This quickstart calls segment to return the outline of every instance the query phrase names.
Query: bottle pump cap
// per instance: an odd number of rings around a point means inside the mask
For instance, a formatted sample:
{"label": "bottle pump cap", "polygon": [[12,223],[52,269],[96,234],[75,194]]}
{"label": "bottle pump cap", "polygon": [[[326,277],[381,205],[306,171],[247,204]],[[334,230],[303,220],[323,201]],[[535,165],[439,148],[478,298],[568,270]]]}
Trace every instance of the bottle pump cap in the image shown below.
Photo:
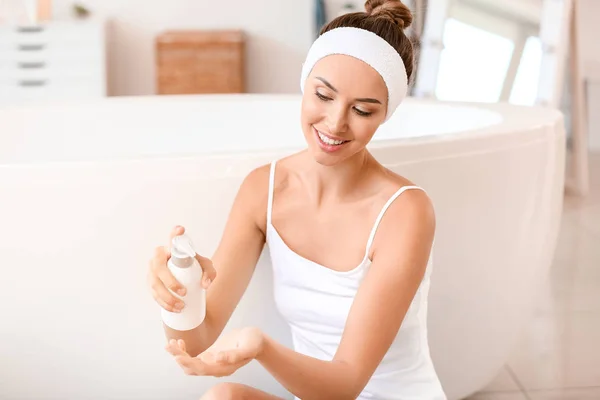
{"label": "bottle pump cap", "polygon": [[171,256],[173,264],[181,268],[185,268],[190,267],[193,263],[196,253],[194,247],[190,238],[185,234],[175,236],[172,240]]}

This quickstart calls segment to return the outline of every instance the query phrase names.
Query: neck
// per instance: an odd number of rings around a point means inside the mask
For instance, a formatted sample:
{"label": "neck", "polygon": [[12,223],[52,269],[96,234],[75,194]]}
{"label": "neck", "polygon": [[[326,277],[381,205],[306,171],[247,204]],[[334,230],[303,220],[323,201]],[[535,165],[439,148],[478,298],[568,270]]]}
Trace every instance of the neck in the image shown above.
{"label": "neck", "polygon": [[311,197],[319,204],[330,200],[337,202],[342,198],[347,198],[357,191],[363,181],[375,164],[374,159],[367,150],[364,150],[341,163],[331,166],[326,166],[311,160],[310,166],[306,171],[307,185],[309,189]]}

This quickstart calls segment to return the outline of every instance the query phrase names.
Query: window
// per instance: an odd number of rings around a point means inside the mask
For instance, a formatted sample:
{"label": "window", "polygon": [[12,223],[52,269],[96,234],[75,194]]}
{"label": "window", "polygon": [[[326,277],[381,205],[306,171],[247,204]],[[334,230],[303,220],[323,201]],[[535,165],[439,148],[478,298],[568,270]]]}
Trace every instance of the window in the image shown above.
{"label": "window", "polygon": [[444,32],[444,41],[445,47],[441,55],[436,92],[437,98],[441,100],[479,102],[497,102],[500,98],[514,48],[514,44],[512,40],[494,33],[478,28],[455,19],[451,18],[446,21]]}
{"label": "window", "polygon": [[510,97],[509,102],[514,104],[523,105],[534,105],[536,99],[540,74],[542,55],[542,48],[540,38],[531,36],[527,38],[524,49]]}

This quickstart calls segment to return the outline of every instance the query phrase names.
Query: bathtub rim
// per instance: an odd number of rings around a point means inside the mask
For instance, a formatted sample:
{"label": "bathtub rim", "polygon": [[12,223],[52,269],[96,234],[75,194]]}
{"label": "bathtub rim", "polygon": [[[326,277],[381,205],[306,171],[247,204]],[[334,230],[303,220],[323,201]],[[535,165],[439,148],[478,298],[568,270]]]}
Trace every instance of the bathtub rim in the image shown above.
{"label": "bathtub rim", "polygon": [[[503,118],[501,122],[481,127],[456,132],[399,138],[377,139],[377,132],[367,148],[371,153],[401,147],[415,147],[435,145],[451,145],[492,141],[510,143],[515,137],[522,143],[535,139],[530,136],[541,132],[559,134],[564,134],[564,115],[560,110],[538,106],[525,106],[510,104],[506,102],[491,103],[457,102],[409,97],[406,102],[437,105],[484,109],[498,114]],[[260,149],[217,151],[208,153],[174,152],[167,154],[136,154],[125,157],[116,156],[97,158],[90,160],[55,160],[39,162],[11,161],[3,162],[0,158],[0,169],[43,166],[48,167],[66,165],[109,164],[126,164],[130,163],[181,160],[193,161],[199,159],[214,160],[228,158],[233,160],[242,156],[253,158],[274,157],[306,150],[306,144],[299,146],[291,146],[283,145]],[[14,113],[26,113],[56,108],[61,109],[65,107],[92,107],[99,104],[137,103],[171,101],[195,102],[199,99],[206,100],[212,98],[228,98],[243,101],[250,97],[265,99],[277,99],[298,100],[302,95],[290,94],[262,94],[246,93],[238,94],[175,95],[116,96],[95,100],[73,102],[69,101],[24,105],[0,110],[0,121]],[[489,147],[489,143],[482,145],[482,148]],[[557,124],[563,125],[560,129],[556,129]],[[528,111],[521,114],[517,111]]]}

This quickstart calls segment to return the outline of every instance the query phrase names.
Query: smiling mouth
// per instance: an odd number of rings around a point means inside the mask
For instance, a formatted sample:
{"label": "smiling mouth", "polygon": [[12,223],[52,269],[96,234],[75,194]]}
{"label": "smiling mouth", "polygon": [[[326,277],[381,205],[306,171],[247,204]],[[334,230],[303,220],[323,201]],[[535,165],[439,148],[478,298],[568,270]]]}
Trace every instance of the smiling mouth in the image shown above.
{"label": "smiling mouth", "polygon": [[319,138],[323,144],[330,146],[340,146],[350,141],[348,140],[338,140],[331,138],[314,128]]}

